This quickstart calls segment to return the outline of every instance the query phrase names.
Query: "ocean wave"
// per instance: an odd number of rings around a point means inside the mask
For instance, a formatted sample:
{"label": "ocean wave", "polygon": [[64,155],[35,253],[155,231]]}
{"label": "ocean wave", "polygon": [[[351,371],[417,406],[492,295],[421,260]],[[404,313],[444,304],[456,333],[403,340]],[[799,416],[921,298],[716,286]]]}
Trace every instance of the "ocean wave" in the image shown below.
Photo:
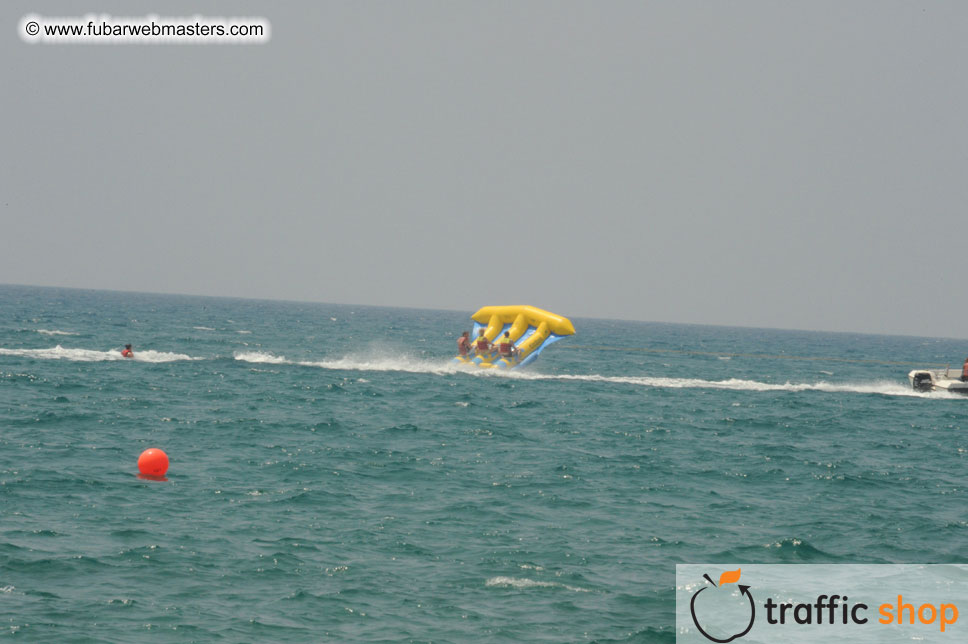
{"label": "ocean wave", "polygon": [[193,357],[185,354],[147,350],[137,350],[131,360],[120,355],[120,351],[104,351],[74,348],[66,348],[58,345],[52,348],[44,349],[14,349],[0,348],[0,355],[5,355],[41,359],[59,359],[83,362],[90,362],[132,360],[137,362],[160,363],[190,360],[201,360],[205,358]]}
{"label": "ocean wave", "polygon": [[78,333],[58,330],[37,329],[37,333],[50,336],[78,336]]}
{"label": "ocean wave", "polygon": [[202,326],[194,326],[192,327],[194,330],[207,331],[215,331],[215,329],[210,327]]}
{"label": "ocean wave", "polygon": [[543,581],[526,578],[518,578],[502,576],[496,576],[486,580],[485,586],[490,587],[497,587],[523,589],[532,588],[561,588],[576,592],[592,592],[588,589],[569,585],[559,582]]}

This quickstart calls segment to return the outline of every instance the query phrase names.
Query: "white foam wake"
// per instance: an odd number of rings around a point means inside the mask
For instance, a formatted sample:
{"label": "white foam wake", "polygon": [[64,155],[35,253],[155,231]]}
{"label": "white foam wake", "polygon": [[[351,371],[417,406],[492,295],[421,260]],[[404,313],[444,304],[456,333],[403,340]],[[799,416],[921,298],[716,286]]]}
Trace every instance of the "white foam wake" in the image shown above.
{"label": "white foam wake", "polygon": [[406,356],[389,357],[359,357],[349,356],[333,360],[307,361],[297,361],[265,352],[236,352],[233,357],[237,360],[260,364],[284,364],[314,367],[332,370],[377,371],[393,371],[434,374],[438,375],[455,373],[462,370],[457,365],[449,362],[444,363],[410,358]]}
{"label": "white foam wake", "polygon": [[372,371],[392,371],[440,375],[451,374],[461,371],[456,364],[449,362],[442,363],[434,361],[423,360],[404,357],[390,358],[367,358],[345,357],[337,360],[307,361],[297,363],[298,364],[326,369],[339,370]]}
{"label": "white foam wake", "polygon": [[75,348],[67,348],[57,345],[56,347],[45,349],[12,349],[0,348],[0,356],[5,355],[41,359],[59,359],[83,362],[92,362],[126,360],[132,360],[138,362],[159,363],[189,360],[199,360],[204,359],[190,356],[185,354],[147,350],[136,350],[133,359],[124,358],[119,351],[103,351]]}
{"label": "white foam wake", "polygon": [[181,361],[185,361],[204,360],[204,357],[196,357],[185,354],[170,352],[165,352],[150,350],[135,350],[133,359],[136,361],[158,363]]}
{"label": "white foam wake", "polygon": [[739,379],[729,379],[718,381],[688,378],[633,376],[574,375],[564,374],[552,375],[523,372],[508,372],[501,374],[513,378],[543,380],[553,379],[624,384],[663,388],[685,389],[697,388],[768,392],[779,391],[797,392],[816,391],[835,393],[853,393],[936,398],[960,398],[961,396],[947,392],[917,392],[907,385],[892,381],[880,381],[861,383],[830,383],[823,381],[812,383],[770,383]]}
{"label": "white foam wake", "polygon": [[831,383],[823,381],[811,383],[770,383],[744,379],[708,380],[703,379],[642,376],[606,376],[595,374],[545,374],[527,371],[506,371],[495,369],[486,370],[453,363],[415,359],[404,356],[387,357],[383,356],[348,356],[334,360],[308,361],[294,361],[267,352],[241,352],[234,354],[235,359],[255,363],[301,365],[333,370],[394,371],[440,375],[448,375],[458,373],[481,377],[499,377],[524,380],[551,380],[618,384],[658,388],[681,389],[695,388],[761,392],[794,392],[815,391],[833,393],[849,393],[945,399],[961,399],[959,395],[944,391],[922,392],[914,391],[910,386],[894,381],[881,381],[854,383]]}
{"label": "white foam wake", "polygon": [[557,582],[534,580],[527,578],[518,578],[502,576],[496,576],[486,580],[485,586],[490,587],[499,587],[523,589],[532,588],[561,588],[576,592],[591,592],[587,589],[568,585],[563,583]]}
{"label": "white foam wake", "polygon": [[57,330],[37,329],[37,333],[50,336],[76,336],[80,334],[72,332]]}
{"label": "white foam wake", "polygon": [[233,357],[237,360],[259,364],[296,364],[286,359],[284,356],[275,356],[271,353],[257,352],[236,352]]}

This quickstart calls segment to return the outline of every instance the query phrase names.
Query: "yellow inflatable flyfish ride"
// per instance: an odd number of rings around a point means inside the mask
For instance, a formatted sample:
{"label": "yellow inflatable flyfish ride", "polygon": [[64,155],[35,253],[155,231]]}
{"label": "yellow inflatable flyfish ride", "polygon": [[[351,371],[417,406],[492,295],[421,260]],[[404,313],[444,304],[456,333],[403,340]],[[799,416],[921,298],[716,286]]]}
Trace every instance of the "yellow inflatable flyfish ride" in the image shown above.
{"label": "yellow inflatable flyfish ride", "polygon": [[454,357],[456,363],[477,365],[482,368],[516,369],[527,365],[534,361],[545,347],[565,336],[576,334],[574,327],[567,318],[536,307],[525,305],[489,306],[482,308],[470,317],[474,322],[468,353]]}

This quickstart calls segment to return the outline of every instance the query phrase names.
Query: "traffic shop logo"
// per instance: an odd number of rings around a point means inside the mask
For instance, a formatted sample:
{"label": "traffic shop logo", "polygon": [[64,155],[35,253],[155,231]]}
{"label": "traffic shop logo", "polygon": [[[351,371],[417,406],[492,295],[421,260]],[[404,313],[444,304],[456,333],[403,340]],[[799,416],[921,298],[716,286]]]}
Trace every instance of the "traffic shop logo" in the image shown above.
{"label": "traffic shop logo", "polygon": [[[711,585],[705,585],[694,593],[690,601],[690,611],[693,622],[700,633],[708,640],[721,644],[731,642],[746,635],[753,627],[756,612],[755,603],[748,585],[737,584],[741,577],[741,568],[734,571],[726,571],[721,574],[717,585],[707,574],[702,575]],[[738,598],[733,591],[735,587],[731,585],[736,583],[739,590]]]}

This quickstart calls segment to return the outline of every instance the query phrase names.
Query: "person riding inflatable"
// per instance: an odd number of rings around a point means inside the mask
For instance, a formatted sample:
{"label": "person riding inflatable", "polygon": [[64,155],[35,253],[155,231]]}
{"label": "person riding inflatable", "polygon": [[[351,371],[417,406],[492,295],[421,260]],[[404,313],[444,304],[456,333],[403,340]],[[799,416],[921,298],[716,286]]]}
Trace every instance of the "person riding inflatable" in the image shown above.
{"label": "person riding inflatable", "polygon": [[464,356],[468,355],[470,347],[469,331],[464,331],[457,341],[459,355]]}
{"label": "person riding inflatable", "polygon": [[498,346],[498,352],[502,357],[511,358],[515,356],[517,350],[513,342],[510,337],[509,332],[505,330],[503,337],[502,337]]}
{"label": "person riding inflatable", "polygon": [[479,329],[479,335],[475,342],[475,350],[477,354],[485,354],[489,352],[491,348],[488,340],[485,336],[485,329]]}

